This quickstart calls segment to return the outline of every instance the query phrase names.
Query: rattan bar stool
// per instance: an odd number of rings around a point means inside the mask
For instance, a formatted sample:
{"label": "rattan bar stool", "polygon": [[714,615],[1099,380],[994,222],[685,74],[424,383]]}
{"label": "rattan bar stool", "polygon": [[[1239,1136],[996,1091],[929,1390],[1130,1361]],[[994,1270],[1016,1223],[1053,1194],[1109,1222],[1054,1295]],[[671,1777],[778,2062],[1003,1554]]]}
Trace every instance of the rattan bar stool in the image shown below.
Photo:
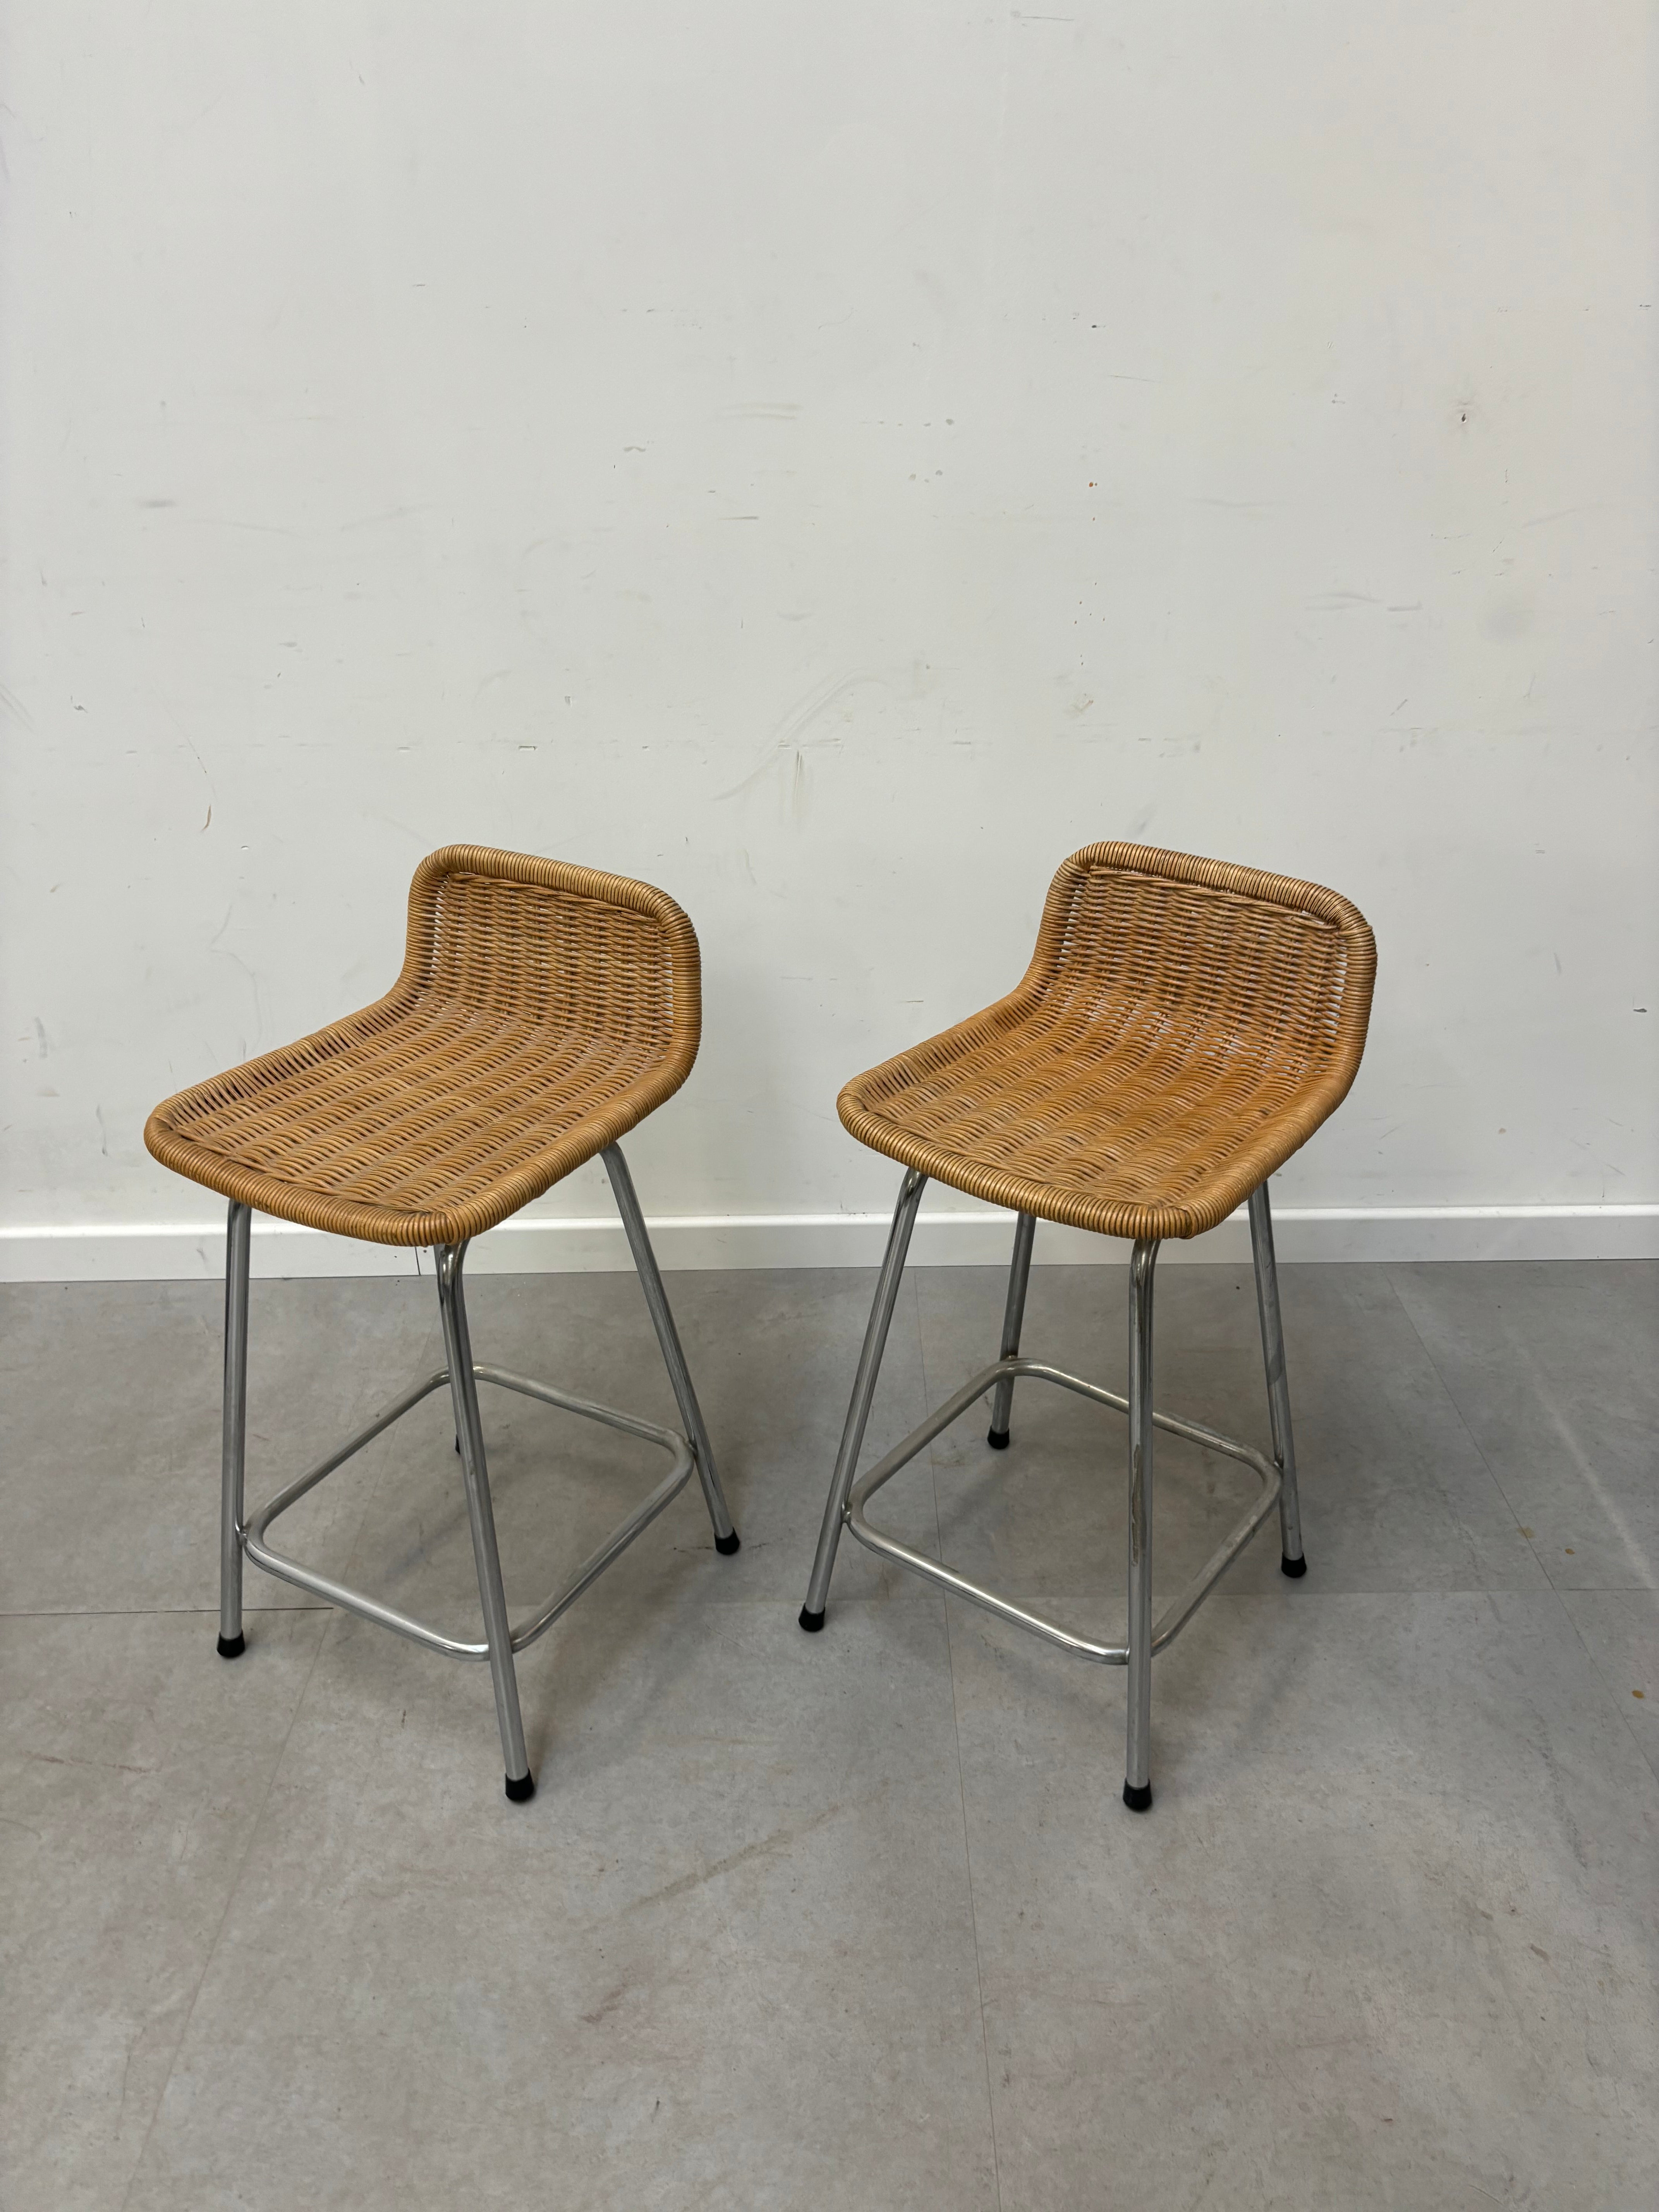
{"label": "rattan bar stool", "polygon": [[[1101,843],[1073,854],[1054,878],[1030,967],[1016,991],[965,1022],[852,1081],[837,1104],[849,1133],[906,1167],[859,1365],[799,1625],[819,1632],[842,1526],[870,1550],[1083,1659],[1128,1669],[1126,1805],[1150,1808],[1151,1667],[1277,1505],[1285,1575],[1305,1574],[1267,1180],[1335,1109],[1349,1090],[1364,1046],[1375,966],[1372,934],[1355,907],[1328,890],[1241,867],[1124,843]],[[1023,1608],[884,1533],[866,1517],[873,1494],[988,1391],[994,1393],[988,1445],[1007,1449],[1015,1382],[1052,1382],[1129,1417],[1128,1588],[1127,1642],[1103,1644]],[[855,1483],[853,1480],[920,1200],[929,1176],[1018,1213],[1000,1354]],[[1152,1288],[1159,1242],[1209,1231],[1248,1200],[1273,1456],[1152,1407]],[[1028,1275],[1038,1218],[1131,1240],[1128,1396],[1019,1356]],[[1262,1486],[1250,1508],[1206,1565],[1154,1623],[1152,1613],[1152,1445],[1158,1428],[1248,1466]]]}
{"label": "rattan bar stool", "polygon": [[[441,1653],[489,1663],[510,1800],[532,1796],[514,1656],[543,1634],[697,1473],[720,1553],[740,1547],[619,1139],[681,1086],[695,1060],[700,1036],[700,958],[692,924],[672,898],[644,884],[574,866],[468,846],[450,846],[422,861],[410,884],[404,966],[388,995],[321,1031],[177,1095],[156,1109],[144,1131],[148,1149],[166,1166],[228,1197],[218,1652],[230,1659],[243,1652],[242,1561]],[[387,1245],[432,1246],[447,1364],[404,1391],[362,1431],[247,1516],[243,1497],[251,1212],[255,1208],[312,1228]],[[499,1224],[596,1154],[603,1158],[684,1425],[678,1432],[472,1359],[462,1281],[469,1240]],[[272,1548],[266,1532],[279,1516],[423,1398],[448,1383],[484,1621],[482,1642],[455,1639]],[[510,1389],[645,1439],[669,1455],[669,1474],[559,1589],[514,1625],[503,1594],[477,1383]]]}

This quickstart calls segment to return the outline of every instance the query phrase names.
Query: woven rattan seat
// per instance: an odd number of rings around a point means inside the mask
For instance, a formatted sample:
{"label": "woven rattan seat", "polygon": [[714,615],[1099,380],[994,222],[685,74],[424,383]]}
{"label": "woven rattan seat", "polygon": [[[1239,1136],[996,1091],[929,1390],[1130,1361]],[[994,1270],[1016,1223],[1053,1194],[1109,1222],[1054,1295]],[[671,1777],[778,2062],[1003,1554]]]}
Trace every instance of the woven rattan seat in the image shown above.
{"label": "woven rattan seat", "polygon": [[1033,959],[1019,988],[989,1008],[848,1083],[838,1101],[843,1125],[863,1143],[954,1188],[1035,1217],[1125,1238],[1188,1238],[1217,1225],[1297,1149],[1346,1095],[1364,1046],[1376,955],[1370,930],[1353,905],[1326,889],[1239,867],[1123,843],[1101,843],[1073,855],[1053,879]]}
{"label": "woven rattan seat", "polygon": [[[1376,963],[1371,933],[1355,907],[1327,889],[1240,867],[1130,844],[1102,842],[1072,855],[1054,877],[1034,956],[1018,988],[977,1015],[854,1079],[841,1092],[840,1118],[858,1139],[905,1165],[799,1622],[820,1632],[842,1528],[872,1553],[1079,1657],[1128,1670],[1125,1804],[1141,1812],[1150,1806],[1151,1666],[1277,1507],[1285,1576],[1306,1573],[1267,1179],[1335,1109],[1350,1088],[1364,1048]],[[990,1398],[989,1449],[1009,1449],[1014,1389],[1026,1380],[1058,1385],[1128,1416],[1128,1602],[1121,1644],[1064,1627],[908,1546],[869,1519],[870,1499],[972,1406]],[[920,1202],[929,1177],[1017,1212],[1000,1354],[855,1481],[862,1443]],[[1153,1407],[1153,1268],[1162,1239],[1191,1237],[1213,1227],[1248,1200],[1273,1455]],[[1038,1218],[1131,1240],[1127,1395],[1020,1355],[1029,1273]],[[1261,1492],[1204,1567],[1154,1620],[1152,1569],[1153,1435],[1159,1428],[1252,1472]]]}
{"label": "woven rattan seat", "polygon": [[498,1224],[617,1139],[681,1085],[696,1057],[700,1031],[699,956],[692,926],[673,900],[647,884],[562,863],[454,845],[425,860],[410,885],[406,962],[390,994],[356,1014],[167,1100],[149,1119],[145,1143],[163,1164],[234,1200],[310,1228],[393,1245],[459,1243]]}
{"label": "woven rattan seat", "polygon": [[[245,1651],[242,1592],[244,1562],[439,1652],[489,1663],[511,1800],[534,1794],[514,1662],[697,1474],[720,1554],[739,1550],[698,1402],[619,1139],[678,1088],[694,1063],[700,1036],[700,961],[692,925],[672,899],[647,884],[558,862],[458,844],[434,854],[417,868],[410,892],[405,963],[391,992],[358,1013],[169,1098],[149,1119],[145,1143],[163,1164],[228,1198],[218,1652],[231,1660]],[[249,1516],[244,1495],[252,1212],[254,1208],[322,1231],[396,1246],[432,1245],[446,1365],[408,1388],[356,1436]],[[594,1156],[602,1156],[684,1427],[678,1431],[473,1359],[462,1276],[468,1244]],[[448,1388],[483,1618],[483,1640],[459,1639],[277,1551],[267,1538],[272,1522],[426,1397]],[[515,1623],[509,1620],[497,1547],[477,1384],[484,1382],[625,1432],[669,1454],[671,1472],[553,1594]]]}

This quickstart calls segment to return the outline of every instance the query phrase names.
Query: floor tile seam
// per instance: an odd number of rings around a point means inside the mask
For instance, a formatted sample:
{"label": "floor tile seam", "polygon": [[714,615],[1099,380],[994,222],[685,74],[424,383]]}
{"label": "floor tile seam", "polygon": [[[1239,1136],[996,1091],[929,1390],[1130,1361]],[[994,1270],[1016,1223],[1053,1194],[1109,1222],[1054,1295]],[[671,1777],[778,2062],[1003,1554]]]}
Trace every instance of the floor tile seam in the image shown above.
{"label": "floor tile seam", "polygon": [[[218,1607],[211,1605],[167,1607],[111,1607],[46,1608],[0,1608],[0,1620],[83,1620],[198,1617],[217,1619]],[[244,1601],[242,1612],[273,1614],[328,1612],[335,1609],[323,1601],[313,1604],[255,1605]]]}
{"label": "floor tile seam", "polygon": [[1475,1435],[1451,1385],[1422,1332],[1409,1305],[1399,1291],[1393,1264],[1385,1263],[1382,1271],[1390,1291],[1441,1387],[1458,1423],[1511,1517],[1516,1533],[1526,1541],[1551,1590],[1557,1589],[1550,1570],[1537,1550],[1536,1540],[1527,1534],[1503,1481]]}
{"label": "floor tile seam", "polygon": [[[1002,2200],[991,2064],[970,1841],[965,1798],[965,1780],[961,1741],[950,1599],[947,1594],[944,1609],[948,1673],[951,1689],[953,1737],[957,1764],[973,1951],[993,2160],[993,2173],[998,2210],[1001,2212]],[[919,1291],[913,1275],[911,1287],[915,1304],[918,1359],[925,1407],[931,1400]],[[928,1468],[934,1503],[936,1557],[944,1559],[938,1488],[938,1465],[931,1439],[928,1448]]]}
{"label": "floor tile seam", "polygon": [[[208,1946],[152,2111],[150,2121],[131,2172],[117,2212],[126,2212],[165,2103],[166,2095],[235,1900],[296,1724],[333,1624],[325,1620],[270,1770],[258,1806],[251,1819],[245,1844],[227,1887],[223,1905]],[[337,1611],[327,1607],[304,1610]]]}

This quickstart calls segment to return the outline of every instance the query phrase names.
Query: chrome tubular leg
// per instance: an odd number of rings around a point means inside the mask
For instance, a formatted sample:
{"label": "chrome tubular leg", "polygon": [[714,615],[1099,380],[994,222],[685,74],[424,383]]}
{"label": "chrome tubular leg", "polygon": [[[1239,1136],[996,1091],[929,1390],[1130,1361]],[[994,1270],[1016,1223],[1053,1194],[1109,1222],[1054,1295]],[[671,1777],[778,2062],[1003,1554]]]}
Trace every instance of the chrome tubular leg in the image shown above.
{"label": "chrome tubular leg", "polygon": [[1287,1576],[1298,1578],[1306,1573],[1300,1522],[1295,1457],[1268,1191],[1265,1181],[1249,1200],[1257,1297],[1275,1460],[1280,1470],[1281,1571]]}
{"label": "chrome tubular leg", "polygon": [[740,1547],[720,1485],[711,1446],[627,1164],[618,1144],[605,1150],[603,1159],[629,1241],[642,1289],[695,1458],[714,1535],[717,1552],[730,1556]]}
{"label": "chrome tubular leg", "polygon": [[[1018,1216],[1008,1284],[1000,1357],[1005,1359],[1018,1355],[1036,1225],[1036,1217],[1023,1212]],[[994,1449],[1006,1449],[1010,1442],[1010,1426],[1014,1378],[1006,1376],[998,1382],[994,1395],[992,1419],[986,1442]]]}
{"label": "chrome tubular leg", "polygon": [[906,1173],[896,1205],[858,1366],[805,1603],[799,1618],[801,1628],[813,1633],[823,1627],[827,1596],[849,1491],[859,1456],[917,1212],[927,1178],[913,1169]]}
{"label": "chrome tubular leg", "polygon": [[221,1657],[235,1658],[245,1650],[242,1617],[243,1527],[251,1208],[232,1200],[228,1214],[222,1468],[220,1613],[217,1649]]}
{"label": "chrome tubular leg", "polygon": [[1132,1810],[1146,1811],[1152,1802],[1149,1773],[1152,1623],[1152,1544],[1153,1489],[1152,1291],[1158,1240],[1144,1238],[1134,1244],[1130,1264],[1130,1352],[1128,1389],[1129,1498],[1127,1652],[1127,1741],[1124,1802]]}
{"label": "chrome tubular leg", "polygon": [[531,1798],[534,1790],[523,1733],[509,1625],[501,1571],[462,1282],[466,1244],[434,1247],[441,1315],[488,1649],[505,1764],[507,1797],[517,1802]]}

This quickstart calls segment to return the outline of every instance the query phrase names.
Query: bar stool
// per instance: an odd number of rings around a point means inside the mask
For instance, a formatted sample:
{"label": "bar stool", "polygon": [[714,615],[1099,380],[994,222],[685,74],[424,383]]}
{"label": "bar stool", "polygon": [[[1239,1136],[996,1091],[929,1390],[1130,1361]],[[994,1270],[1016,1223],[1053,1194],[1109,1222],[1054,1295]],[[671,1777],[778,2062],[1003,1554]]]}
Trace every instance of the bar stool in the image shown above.
{"label": "bar stool", "polygon": [[[1267,1180],[1334,1109],[1349,1090],[1364,1050],[1375,968],[1374,939],[1356,908],[1328,890],[1241,867],[1126,843],[1097,843],[1075,854],[1054,877],[1030,967],[1012,995],[847,1085],[837,1107],[850,1133],[905,1166],[799,1625],[819,1632],[842,1526],[868,1549],[1086,1661],[1127,1668],[1127,1806],[1148,1809],[1152,1658],[1167,1646],[1277,1504],[1285,1576],[1305,1575]],[[1126,1644],[1103,1644],[1026,1610],[877,1528],[866,1513],[874,1493],[988,1390],[994,1394],[988,1446],[1006,1449],[1016,1381],[1054,1382],[1129,1418],[1128,1597]],[[1018,1213],[1000,1354],[854,1484],[854,1475],[921,1197],[929,1177]],[[1152,1407],[1152,1273],[1161,1240],[1207,1231],[1248,1200],[1273,1456]],[[1038,1218],[1131,1240],[1128,1396],[1019,1356],[1026,1285]],[[1155,1623],[1152,1613],[1152,1444],[1158,1428],[1250,1468],[1261,1493],[1215,1554]]]}
{"label": "bar stool", "polygon": [[[441,1653],[489,1663],[510,1800],[534,1795],[520,1708],[514,1656],[539,1637],[675,1497],[696,1469],[721,1554],[739,1549],[694,1389],[619,1139],[680,1086],[695,1060],[700,1036],[700,958],[693,927],[674,901],[646,884],[558,862],[457,844],[423,860],[410,884],[404,966],[386,996],[327,1028],[169,1098],[149,1117],[144,1141],[161,1164],[228,1198],[218,1652],[228,1660],[243,1653],[242,1561]],[[308,1227],[378,1243],[433,1248],[446,1366],[406,1389],[359,1433],[247,1517],[243,1498],[251,1212],[255,1208]],[[472,1359],[462,1279],[468,1244],[597,1154],[603,1158],[682,1416],[680,1432]],[[273,1521],[414,1406],[448,1383],[484,1621],[483,1641],[459,1641],[276,1551],[266,1538]],[[562,1587],[514,1626],[504,1599],[477,1386],[484,1381],[642,1437],[670,1456],[669,1474]]]}

